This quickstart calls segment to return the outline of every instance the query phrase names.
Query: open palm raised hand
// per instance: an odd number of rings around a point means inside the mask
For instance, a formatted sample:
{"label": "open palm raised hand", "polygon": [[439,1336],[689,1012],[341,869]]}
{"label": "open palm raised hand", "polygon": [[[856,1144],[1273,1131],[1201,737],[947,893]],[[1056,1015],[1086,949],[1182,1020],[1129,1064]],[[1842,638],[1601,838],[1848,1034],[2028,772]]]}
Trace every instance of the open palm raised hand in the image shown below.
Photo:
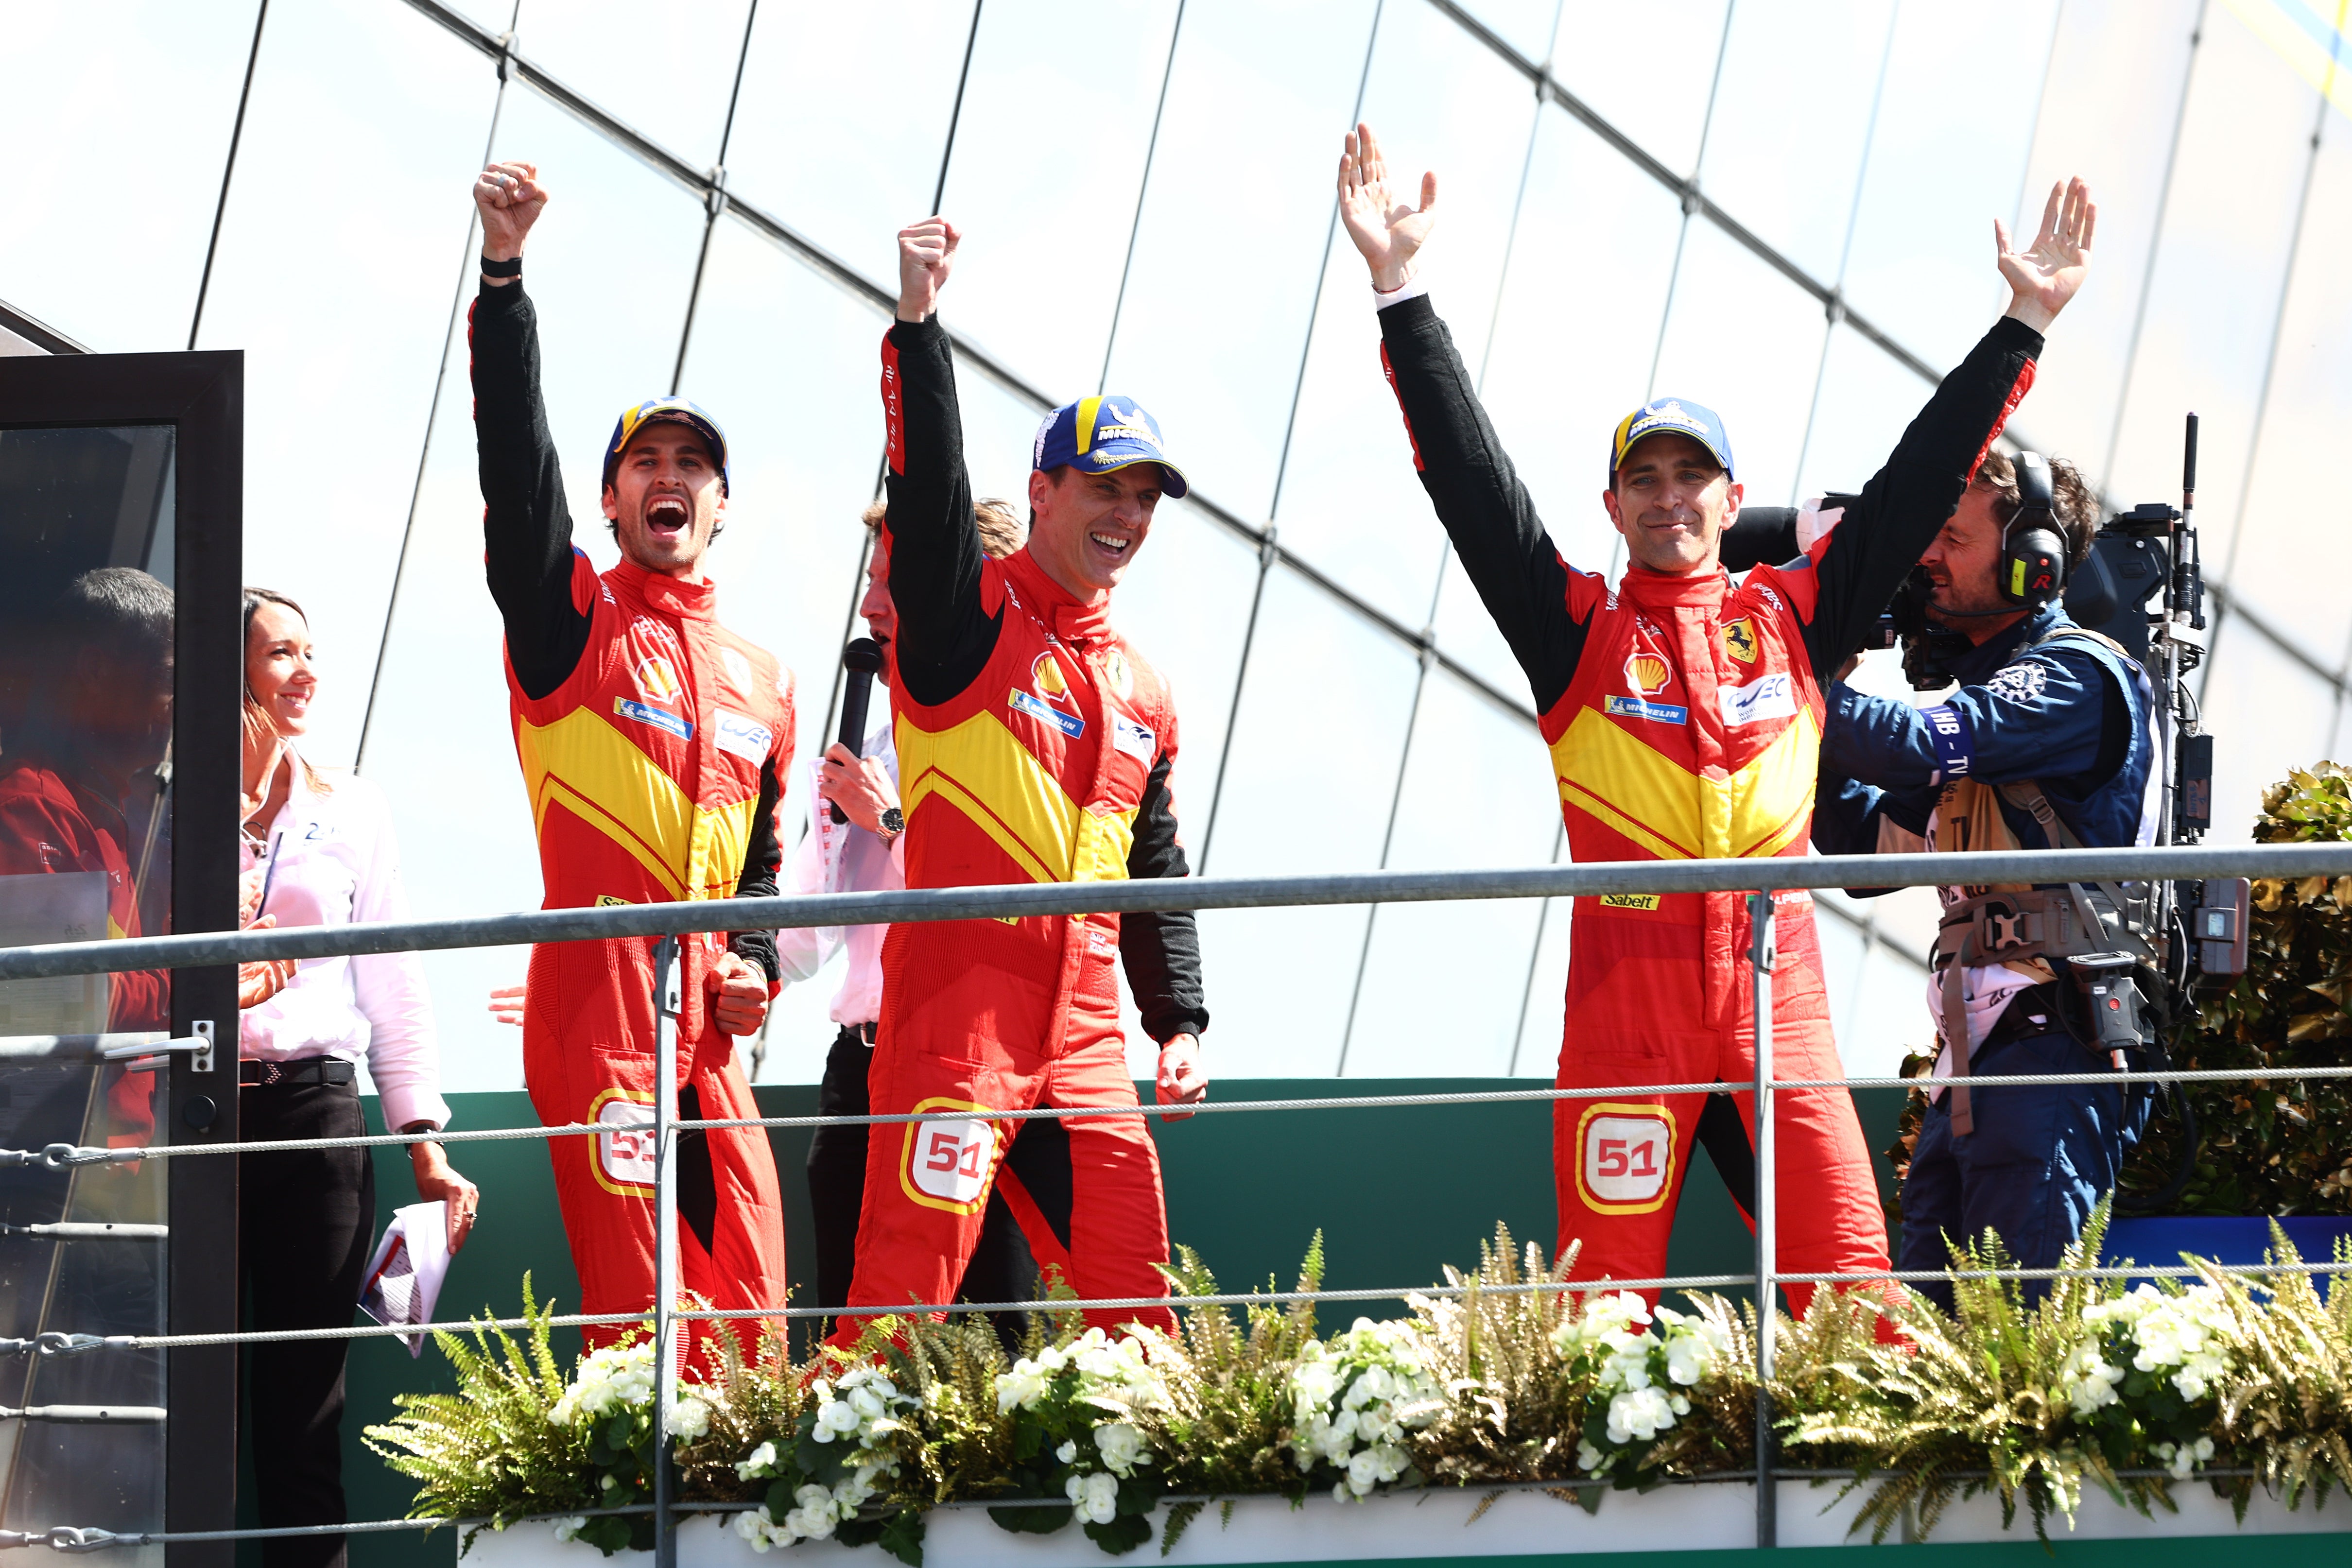
{"label": "open palm raised hand", "polygon": [[1369,125],[1360,124],[1346,137],[1338,176],[1340,214],[1353,242],[1369,265],[1375,287],[1386,293],[1402,287],[1414,274],[1414,257],[1434,226],[1437,183],[1433,172],[1423,173],[1418,206],[1391,192],[1379,142]]}
{"label": "open palm raised hand", "polygon": [[1995,224],[1999,269],[2013,290],[2009,314],[2044,332],[2082,286],[2090,263],[2097,211],[2085,183],[2079,177],[2052,187],[2039,231],[2030,247],[2021,252],[2013,247],[2011,235],[1997,218]]}

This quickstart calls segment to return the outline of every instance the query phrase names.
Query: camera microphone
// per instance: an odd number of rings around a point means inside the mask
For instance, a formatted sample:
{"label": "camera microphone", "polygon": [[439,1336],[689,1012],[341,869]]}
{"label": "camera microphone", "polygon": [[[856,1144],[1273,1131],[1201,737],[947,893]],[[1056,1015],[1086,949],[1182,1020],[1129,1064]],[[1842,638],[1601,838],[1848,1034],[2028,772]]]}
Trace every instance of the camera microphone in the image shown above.
{"label": "camera microphone", "polygon": [[[854,756],[862,757],[872,686],[875,675],[882,669],[883,656],[880,645],[871,638],[860,637],[846,643],[842,660],[845,674],[842,713],[838,738],[840,744]],[[848,820],[838,801],[830,804],[830,820],[836,825],[845,824]]]}

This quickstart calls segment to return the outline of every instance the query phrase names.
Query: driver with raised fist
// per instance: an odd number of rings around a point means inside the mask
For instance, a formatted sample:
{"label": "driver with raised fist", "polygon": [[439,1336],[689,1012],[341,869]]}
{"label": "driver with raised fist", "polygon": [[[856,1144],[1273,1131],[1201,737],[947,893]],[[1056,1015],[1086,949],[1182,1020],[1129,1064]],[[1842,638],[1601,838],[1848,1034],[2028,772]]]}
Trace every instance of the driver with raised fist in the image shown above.
{"label": "driver with raised fist", "polygon": [[[1494,430],[1418,267],[1436,216],[1436,177],[1423,174],[1417,199],[1391,186],[1378,141],[1362,126],[1346,139],[1338,171],[1341,215],[1370,273],[1384,366],[1404,416],[1416,470],[1466,572],[1529,681],[1577,862],[1805,855],[1829,675],[1860,647],[1880,612],[1945,523],[2032,379],[2044,331],[2082,283],[2095,215],[2082,183],[2053,191],[2039,235],[2021,251],[1996,223],[1998,265],[2013,293],[2007,311],[1936,391],[1840,524],[1795,559],[1733,580],[1719,562],[1718,543],[1744,498],[1724,422],[1690,399],[1659,398],[1634,409],[1610,434],[1602,502],[1629,560],[1619,584],[1563,561]],[[1628,1092],[1555,1103],[1555,1159],[1560,1248],[1580,1240],[1574,1278],[1648,1279],[1664,1274],[1668,1235],[1706,1094],[1643,1094],[1637,1085],[1753,1082],[1755,1056],[1748,903],[1736,893],[1588,896],[1575,901],[1559,1086]],[[1780,1265],[1789,1272],[1869,1275],[1887,1268],[1885,1231],[1867,1149],[1847,1092],[1789,1089],[1775,1095]],[[1777,897],[1778,961],[1771,977],[1774,1065],[1780,1079],[1840,1078],[1809,896]],[[1731,1096],[1752,1148],[1753,1092]],[[1790,1285],[1791,1304],[1803,1311],[1811,1288]]]}
{"label": "driver with raised fist", "polygon": [[[961,235],[936,215],[900,232],[898,317],[881,345],[888,506],[876,549],[898,615],[888,680],[905,818],[905,878],[908,888],[1186,876],[1169,781],[1179,747],[1175,709],[1165,680],[1110,622],[1110,598],[1149,538],[1158,502],[1187,492],[1150,414],[1125,396],[1091,396],[1053,411],[1036,434],[1028,491],[1033,527],[1025,546],[1003,560],[988,559],[973,517],[950,341],[934,312]],[[1027,1122],[991,1120],[991,1112],[1134,1105],[1113,964],[1123,962],[1159,1053],[1155,1092],[1161,1104],[1197,1103],[1207,1092],[1198,1038],[1207,1023],[1192,915],[1095,914],[893,924],[884,944],[881,1011],[868,1084],[875,1113],[969,1113],[969,1117],[874,1129],[848,1307],[883,1312],[954,1300],[1006,1152]],[[1142,1115],[1066,1118],[1071,1193],[1065,1230],[1014,1205],[1034,1250],[1083,1298],[1159,1297],[1169,1249],[1157,1148]],[[1166,1309],[1087,1314],[1107,1326],[1137,1320],[1172,1328]],[[845,1314],[834,1343],[854,1343],[864,1321]]]}
{"label": "driver with raised fist", "polygon": [[[782,859],[776,823],[794,746],[793,677],[771,654],[722,626],[705,558],[725,518],[730,488],[725,436],[711,416],[681,398],[656,398],[623,411],[603,454],[601,507],[622,558],[600,574],[577,545],[541,392],[535,309],[521,282],[523,246],[549,197],[533,164],[503,162],[484,171],[473,188],[484,231],[481,286],[469,327],[488,585],[502,614],[512,727],[540,849],[547,908],[774,894]],[[548,1142],[586,1313],[645,1312],[654,1304],[656,1161],[651,1124],[656,1094],[653,938],[542,945],[533,948],[522,1021],[527,1086],[543,1124],[598,1123],[610,1132]],[[779,1306],[787,1291],[776,1164],[761,1128],[688,1133],[677,1150],[680,1280],[686,1291],[722,1309]],[[681,936],[678,1113],[683,1119],[758,1117],[730,1039],[758,1030],[779,973],[770,932]],[[592,1347],[625,1332],[610,1325],[583,1329]]]}

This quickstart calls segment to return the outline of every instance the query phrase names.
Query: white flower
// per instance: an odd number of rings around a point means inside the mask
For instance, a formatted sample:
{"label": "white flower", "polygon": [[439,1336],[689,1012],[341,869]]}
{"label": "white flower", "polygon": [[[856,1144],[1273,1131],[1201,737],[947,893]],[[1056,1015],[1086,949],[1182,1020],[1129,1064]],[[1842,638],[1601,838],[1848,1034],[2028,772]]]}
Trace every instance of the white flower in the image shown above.
{"label": "white flower", "polygon": [[1621,1392],[1611,1399],[1606,1419],[1607,1437],[1612,1443],[1622,1444],[1633,1441],[1647,1441],[1675,1424],[1675,1416],[1663,1391],[1652,1386]]}
{"label": "white flower", "polygon": [[[1403,1450],[1391,1444],[1375,1444],[1355,1454],[1347,1462],[1346,1491],[1357,1500],[1362,1499],[1379,1485],[1395,1481],[1402,1476],[1408,1461]],[[1335,1496],[1342,1495],[1335,1488]]]}
{"label": "white flower", "polygon": [[671,1436],[690,1441],[698,1439],[707,1435],[709,1428],[709,1407],[701,1397],[681,1397],[668,1412],[668,1431]]}
{"label": "white flower", "polygon": [[735,1464],[740,1480],[747,1480],[759,1477],[771,1477],[778,1456],[772,1441],[764,1441],[744,1459]]}
{"label": "white flower", "polygon": [[1608,1461],[1609,1457],[1594,1446],[1588,1439],[1579,1438],[1577,1460],[1579,1468],[1589,1471],[1601,1469]]}
{"label": "white flower", "polygon": [[558,1542],[572,1542],[588,1522],[586,1516],[573,1515],[562,1518],[553,1521],[553,1533]]}
{"label": "white flower", "polygon": [[1150,1457],[1140,1431],[1129,1423],[1109,1422],[1097,1426],[1093,1432],[1094,1442],[1107,1469],[1119,1477],[1129,1476],[1135,1468],[1150,1463]]}
{"label": "white flower", "polygon": [[1066,1464],[1075,1463],[1077,1454],[1077,1446],[1074,1438],[1062,1443],[1055,1451],[1057,1461]]}
{"label": "white flower", "polygon": [[1076,1516],[1084,1523],[1109,1523],[1117,1515],[1118,1478],[1107,1473],[1098,1472],[1091,1475],[1070,1477],[1066,1484],[1066,1491],[1075,1506]]}
{"label": "white flower", "polygon": [[1719,1327],[1701,1318],[1661,1307],[1655,1315],[1664,1326],[1664,1343],[1667,1376],[1674,1384],[1693,1387],[1709,1377],[1730,1347],[1727,1336]]}
{"label": "white flower", "polygon": [[2086,1344],[2077,1349],[2069,1359],[2060,1380],[2077,1416],[2088,1416],[2104,1406],[2119,1402],[2115,1385],[2125,1376],[2122,1369],[2104,1362],[2095,1344]]}

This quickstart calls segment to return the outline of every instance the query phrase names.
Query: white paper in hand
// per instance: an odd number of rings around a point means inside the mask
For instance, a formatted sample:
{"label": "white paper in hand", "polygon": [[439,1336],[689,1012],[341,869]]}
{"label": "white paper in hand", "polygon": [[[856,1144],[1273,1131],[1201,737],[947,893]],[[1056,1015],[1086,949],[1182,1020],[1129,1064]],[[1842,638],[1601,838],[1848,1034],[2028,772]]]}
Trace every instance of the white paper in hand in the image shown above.
{"label": "white paper in hand", "polygon": [[[395,1211],[368,1266],[359,1301],[360,1310],[375,1322],[389,1326],[428,1323],[448,1268],[446,1201],[406,1206]],[[414,1357],[422,1356],[423,1334],[403,1335]]]}

